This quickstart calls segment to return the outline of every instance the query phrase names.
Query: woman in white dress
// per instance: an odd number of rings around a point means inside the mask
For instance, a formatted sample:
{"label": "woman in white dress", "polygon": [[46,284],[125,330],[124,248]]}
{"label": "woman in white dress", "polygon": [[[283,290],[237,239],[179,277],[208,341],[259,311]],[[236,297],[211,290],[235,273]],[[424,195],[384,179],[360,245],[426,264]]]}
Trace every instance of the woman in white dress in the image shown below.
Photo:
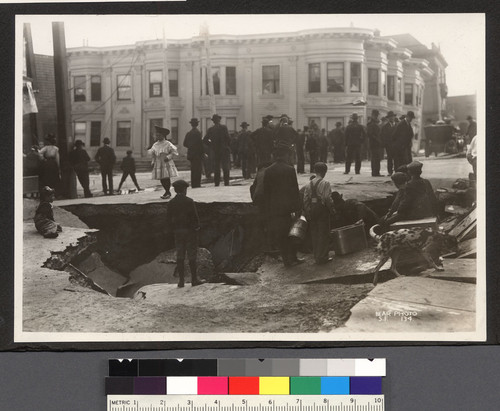
{"label": "woman in white dress", "polygon": [[169,199],[171,196],[170,190],[171,184],[171,178],[179,175],[173,160],[173,155],[177,156],[178,152],[176,146],[166,139],[166,137],[170,132],[170,130],[161,127],[155,126],[156,135],[158,139],[148,151],[152,156],[152,179],[160,180],[165,192],[161,197],[163,199]]}

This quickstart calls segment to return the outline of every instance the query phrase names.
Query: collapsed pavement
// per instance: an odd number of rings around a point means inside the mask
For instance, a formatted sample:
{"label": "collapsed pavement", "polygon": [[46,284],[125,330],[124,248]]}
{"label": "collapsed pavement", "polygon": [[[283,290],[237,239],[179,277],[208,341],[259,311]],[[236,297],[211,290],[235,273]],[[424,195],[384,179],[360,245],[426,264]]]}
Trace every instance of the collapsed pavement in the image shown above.
{"label": "collapsed pavement", "polygon": [[[86,200],[56,202],[82,224],[98,231],[91,232],[94,240],[82,246],[80,254],[67,259],[76,270],[68,269],[72,283],[68,286],[68,273],[59,271],[54,277],[60,281],[60,293],[73,293],[73,302],[78,297],[87,310],[91,304],[106,312],[109,317],[85,321],[68,318],[67,306],[51,320],[36,314],[50,311],[49,303],[34,302],[40,294],[43,281],[52,275],[44,271],[44,277],[37,277],[37,288],[25,287],[25,329],[31,331],[53,330],[106,332],[111,330],[165,332],[322,332],[350,330],[352,320],[359,306],[370,299],[375,290],[371,284],[373,270],[378,260],[371,243],[368,248],[352,255],[336,256],[332,264],[325,267],[314,266],[310,258],[301,266],[286,270],[277,259],[263,254],[261,227],[255,223],[255,209],[248,201],[248,186],[235,187],[239,194],[228,203],[197,201],[202,224],[200,236],[202,275],[211,283],[179,291],[175,286],[173,240],[162,221],[167,203],[157,200],[157,192]],[[395,190],[389,180],[367,186],[350,180],[336,185],[332,189],[360,197],[380,214],[390,201],[390,193]],[[25,281],[39,271],[39,263],[52,259],[46,249],[43,257],[25,256]],[[26,221],[25,244],[46,248],[51,240],[44,240]],[[380,285],[380,290],[392,283],[412,284],[420,278],[405,277]],[[74,239],[66,239],[64,235],[77,232],[64,224],[64,232],[59,241],[69,241],[68,248],[75,247]],[[207,190],[190,190],[192,198],[207,196]],[[455,325],[456,330],[471,330],[469,317],[465,323]],[[133,323],[123,317],[123,309],[135,312]],[[449,227],[455,229],[466,216],[459,215]],[[363,331],[381,331],[373,324],[362,327]],[[391,279],[390,273],[381,272],[381,281]],[[473,231],[467,226],[469,236],[465,241],[473,241]],[[133,203],[122,203],[126,196],[135,198]],[[50,300],[69,303],[67,298],[60,297]],[[182,322],[174,316],[176,310],[182,314]],[[80,234],[86,235],[90,230],[80,227]],[[88,279],[78,277],[78,273],[86,275]],[[115,295],[134,299],[114,298]],[[72,313],[78,312],[76,303]],[[113,315],[117,322],[111,325]]]}

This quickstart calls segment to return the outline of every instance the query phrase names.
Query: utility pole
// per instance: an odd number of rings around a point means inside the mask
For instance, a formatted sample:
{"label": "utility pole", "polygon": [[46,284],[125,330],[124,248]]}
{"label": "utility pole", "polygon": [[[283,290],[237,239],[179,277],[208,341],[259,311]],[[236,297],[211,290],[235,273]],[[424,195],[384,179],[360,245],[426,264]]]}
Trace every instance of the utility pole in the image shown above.
{"label": "utility pole", "polygon": [[54,67],[57,115],[57,139],[60,156],[60,165],[62,185],[61,190],[61,194],[67,198],[76,198],[76,177],[69,161],[69,150],[72,149],[74,143],[71,130],[71,122],[70,99],[66,53],[65,35],[63,22],[52,22],[53,43],[54,57]]}
{"label": "utility pole", "polygon": [[[26,75],[32,82],[33,89],[37,88],[38,79],[37,79],[35,59],[34,55],[31,31],[31,27],[29,23],[23,23],[23,35],[25,43],[26,69]],[[29,133],[23,133],[23,148],[28,149],[33,145],[38,145],[41,138],[42,128],[40,118],[37,113],[33,112],[28,114],[30,128]]]}
{"label": "utility pole", "polygon": [[204,36],[205,53],[206,59],[205,64],[206,74],[208,85],[208,89],[207,91],[209,96],[210,112],[211,116],[216,113],[216,104],[215,100],[213,79],[211,67],[210,54],[210,46],[209,31],[208,24],[204,23],[200,28],[200,35]]}
{"label": "utility pole", "polygon": [[164,92],[165,115],[165,123],[162,127],[168,128],[172,133],[171,126],[171,117],[170,100],[169,77],[168,68],[167,47],[167,43],[164,28],[163,30],[163,44],[164,64],[163,77],[164,81],[163,94]]}

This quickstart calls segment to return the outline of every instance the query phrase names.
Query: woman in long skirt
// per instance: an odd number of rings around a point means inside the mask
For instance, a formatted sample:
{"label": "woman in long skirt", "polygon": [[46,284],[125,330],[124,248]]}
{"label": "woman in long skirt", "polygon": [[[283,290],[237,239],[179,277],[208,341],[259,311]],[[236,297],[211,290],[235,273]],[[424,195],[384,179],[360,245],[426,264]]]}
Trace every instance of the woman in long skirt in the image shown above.
{"label": "woman in long skirt", "polygon": [[178,155],[177,148],[170,141],[166,140],[166,136],[170,133],[170,130],[155,125],[156,135],[158,139],[148,151],[152,156],[152,179],[160,180],[165,192],[161,197],[163,199],[169,199],[171,196],[170,190],[171,184],[171,178],[179,176],[172,157]]}
{"label": "woman in long skirt", "polygon": [[52,134],[48,134],[47,139],[47,144],[39,151],[43,159],[41,171],[41,180],[42,178],[41,186],[48,186],[57,191],[60,189],[60,169],[59,150],[56,144],[56,137]]}

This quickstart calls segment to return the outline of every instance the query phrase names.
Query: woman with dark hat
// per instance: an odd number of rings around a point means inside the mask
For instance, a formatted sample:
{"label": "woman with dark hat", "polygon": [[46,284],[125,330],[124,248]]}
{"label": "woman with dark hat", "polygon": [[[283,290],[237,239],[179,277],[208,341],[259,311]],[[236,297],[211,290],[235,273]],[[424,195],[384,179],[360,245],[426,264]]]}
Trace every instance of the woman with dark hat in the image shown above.
{"label": "woman with dark hat", "polygon": [[82,140],[76,140],[74,144],[74,149],[70,152],[69,156],[69,160],[73,168],[84,191],[85,199],[93,196],[89,188],[89,175],[88,162],[90,161],[90,157],[84,148],[85,144]]}
{"label": "woman with dark hat", "polygon": [[41,174],[41,185],[50,187],[55,190],[59,190],[60,182],[60,163],[59,150],[56,144],[56,138],[54,134],[48,134],[46,138],[47,144],[39,151],[43,159]]}
{"label": "woman with dark hat", "polygon": [[160,180],[165,192],[161,197],[163,199],[169,199],[171,196],[170,190],[171,184],[171,178],[179,175],[173,160],[173,155],[177,156],[178,154],[177,148],[169,141],[165,138],[170,134],[170,130],[166,128],[155,126],[156,134],[158,139],[148,151],[152,158],[152,179]]}
{"label": "woman with dark hat", "polygon": [[35,213],[34,220],[35,226],[38,232],[46,238],[54,238],[58,237],[58,233],[62,231],[61,226],[56,223],[54,219],[53,208],[52,203],[55,198],[55,191],[51,188],[46,186],[41,189],[40,196],[40,203]]}

